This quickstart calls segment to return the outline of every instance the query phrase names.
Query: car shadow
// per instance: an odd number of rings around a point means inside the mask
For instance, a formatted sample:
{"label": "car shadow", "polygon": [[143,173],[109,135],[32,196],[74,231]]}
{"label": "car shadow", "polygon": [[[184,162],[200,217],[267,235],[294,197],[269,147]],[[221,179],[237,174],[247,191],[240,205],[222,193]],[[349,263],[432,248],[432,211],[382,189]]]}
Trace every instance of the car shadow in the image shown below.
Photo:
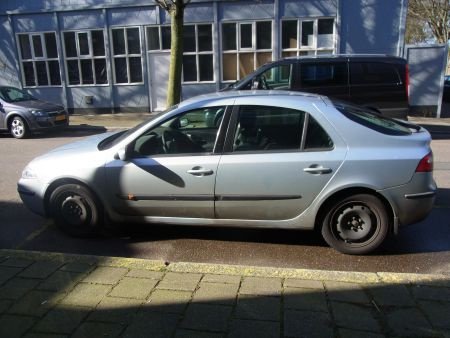
{"label": "car shadow", "polygon": [[[44,132],[36,132],[26,138],[29,139],[38,139],[61,138],[65,138],[89,136],[104,133],[108,131],[107,128],[98,126],[86,126],[80,127],[76,126],[74,127],[70,126],[66,128],[58,130],[51,130]],[[13,138],[9,132],[5,131],[0,132],[0,138]]]}

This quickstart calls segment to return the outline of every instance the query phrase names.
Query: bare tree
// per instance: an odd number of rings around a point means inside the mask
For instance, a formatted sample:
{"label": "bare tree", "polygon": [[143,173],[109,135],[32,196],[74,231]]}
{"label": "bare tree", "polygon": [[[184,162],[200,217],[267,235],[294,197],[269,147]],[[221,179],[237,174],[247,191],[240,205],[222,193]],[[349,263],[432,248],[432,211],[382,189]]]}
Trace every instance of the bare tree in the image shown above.
{"label": "bare tree", "polygon": [[409,0],[408,15],[413,19],[417,20],[417,22],[428,25],[435,40],[439,43],[447,43],[450,38],[449,34],[450,30],[449,26],[450,20],[450,0]]}
{"label": "bare tree", "polygon": [[405,39],[407,44],[416,44],[426,42],[432,38],[431,34],[426,29],[424,22],[408,15],[406,22],[406,28]]}
{"label": "bare tree", "polygon": [[184,14],[184,9],[191,0],[154,0],[158,5],[169,13],[171,18],[171,53],[170,60],[169,77],[167,93],[167,106],[169,107],[180,102],[181,98],[181,83],[182,69],[183,47],[183,36]]}

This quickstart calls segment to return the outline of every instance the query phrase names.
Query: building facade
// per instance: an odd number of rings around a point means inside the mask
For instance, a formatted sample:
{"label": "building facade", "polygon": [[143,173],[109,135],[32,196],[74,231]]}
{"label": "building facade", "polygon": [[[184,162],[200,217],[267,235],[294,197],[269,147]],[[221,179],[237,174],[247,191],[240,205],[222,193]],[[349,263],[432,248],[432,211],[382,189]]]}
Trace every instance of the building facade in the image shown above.
{"label": "building facade", "polygon": [[[24,88],[38,97],[65,105],[71,111],[84,112],[153,111],[165,108],[170,52],[170,16],[150,0],[3,0],[0,3],[0,85],[10,85]],[[243,77],[266,62],[288,56],[330,54],[369,53],[403,56],[407,0],[254,0],[250,1],[192,0],[185,11],[182,99],[199,94],[215,91]]]}

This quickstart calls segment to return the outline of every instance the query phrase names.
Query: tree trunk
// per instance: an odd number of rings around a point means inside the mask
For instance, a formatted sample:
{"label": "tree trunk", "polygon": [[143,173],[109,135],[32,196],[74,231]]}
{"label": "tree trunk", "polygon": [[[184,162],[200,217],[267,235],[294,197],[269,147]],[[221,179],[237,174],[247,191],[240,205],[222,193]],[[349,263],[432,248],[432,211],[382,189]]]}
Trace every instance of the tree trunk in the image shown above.
{"label": "tree trunk", "polygon": [[184,7],[182,1],[178,1],[170,13],[171,17],[171,53],[170,60],[169,77],[167,93],[167,107],[170,107],[180,102],[181,98],[181,81],[182,71],[183,49],[183,35]]}

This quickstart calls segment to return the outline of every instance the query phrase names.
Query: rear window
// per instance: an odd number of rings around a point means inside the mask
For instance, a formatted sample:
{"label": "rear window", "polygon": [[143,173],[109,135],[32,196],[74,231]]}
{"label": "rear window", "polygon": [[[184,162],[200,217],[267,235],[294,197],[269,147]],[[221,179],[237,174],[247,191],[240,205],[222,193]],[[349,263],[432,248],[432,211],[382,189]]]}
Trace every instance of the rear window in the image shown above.
{"label": "rear window", "polygon": [[355,62],[350,64],[350,80],[352,85],[385,84],[397,84],[401,82],[398,72],[396,68],[393,64],[386,63],[368,62]]}
{"label": "rear window", "polygon": [[411,129],[416,129],[416,127],[405,122],[398,121],[381,115],[364,108],[350,105],[339,102],[333,102],[336,108],[345,116],[351,120],[359,124],[383,134],[396,136],[409,135],[412,133]]}

